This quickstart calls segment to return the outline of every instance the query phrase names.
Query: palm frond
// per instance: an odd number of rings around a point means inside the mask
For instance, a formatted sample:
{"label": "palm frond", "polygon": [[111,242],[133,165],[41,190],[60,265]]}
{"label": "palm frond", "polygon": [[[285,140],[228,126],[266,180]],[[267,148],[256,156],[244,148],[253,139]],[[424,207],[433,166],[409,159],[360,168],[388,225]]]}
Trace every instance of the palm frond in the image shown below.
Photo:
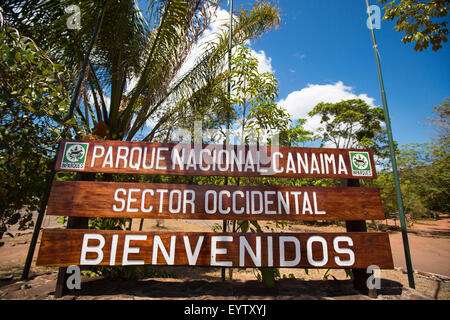
{"label": "palm frond", "polygon": [[[223,72],[226,61],[225,57],[228,51],[229,28],[224,31],[216,34],[217,41],[212,42],[205,44],[204,53],[197,60],[192,68],[174,82],[161,89],[165,89],[160,95],[156,95],[157,100],[153,100],[154,102],[147,100],[148,105],[141,106],[140,110],[137,115],[137,119],[131,128],[127,136],[127,140],[131,140],[134,136],[145,124],[157,109],[149,106],[160,106],[169,98],[175,101],[179,101],[184,97],[190,97],[197,91],[202,89],[207,83],[209,79],[213,79]],[[238,16],[235,20],[233,31],[234,44],[240,44],[250,39],[255,39],[271,28],[278,26],[280,19],[278,12],[275,7],[265,4],[260,3],[250,11],[240,11]]]}

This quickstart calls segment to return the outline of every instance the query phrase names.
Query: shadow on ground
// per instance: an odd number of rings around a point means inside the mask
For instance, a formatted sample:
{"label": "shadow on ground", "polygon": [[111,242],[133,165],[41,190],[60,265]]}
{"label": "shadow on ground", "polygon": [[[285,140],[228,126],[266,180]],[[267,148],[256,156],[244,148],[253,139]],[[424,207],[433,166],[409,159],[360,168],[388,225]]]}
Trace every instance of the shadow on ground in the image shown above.
{"label": "shadow on ground", "polygon": [[[255,280],[243,281],[234,280],[230,281],[200,280],[162,279],[128,280],[100,278],[91,278],[82,282],[82,289],[66,293],[66,295],[95,299],[101,297],[113,296],[125,298],[130,297],[148,299],[174,299],[178,298],[197,299],[209,299],[213,298],[222,299],[305,299],[316,300],[333,298],[338,299],[358,298],[365,299],[366,297],[354,289],[352,280],[318,280],[280,279],[275,288],[267,288],[260,282]],[[381,279],[381,289],[377,294],[401,296],[403,287],[400,283],[391,280]]]}

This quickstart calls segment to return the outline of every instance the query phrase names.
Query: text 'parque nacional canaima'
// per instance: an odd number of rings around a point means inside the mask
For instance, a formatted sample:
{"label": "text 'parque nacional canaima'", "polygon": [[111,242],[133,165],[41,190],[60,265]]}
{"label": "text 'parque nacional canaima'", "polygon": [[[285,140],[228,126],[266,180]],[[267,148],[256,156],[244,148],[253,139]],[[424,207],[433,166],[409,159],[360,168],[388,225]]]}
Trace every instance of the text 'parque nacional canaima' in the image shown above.
{"label": "text 'parque nacional canaima'", "polygon": [[59,170],[76,170],[92,172],[107,172],[124,173],[184,175],[213,175],[254,176],[298,177],[371,178],[376,178],[371,150],[312,148],[301,148],[269,146],[217,145],[153,143],[110,141],[92,141],[87,142],[65,141],[62,146],[58,160]]}

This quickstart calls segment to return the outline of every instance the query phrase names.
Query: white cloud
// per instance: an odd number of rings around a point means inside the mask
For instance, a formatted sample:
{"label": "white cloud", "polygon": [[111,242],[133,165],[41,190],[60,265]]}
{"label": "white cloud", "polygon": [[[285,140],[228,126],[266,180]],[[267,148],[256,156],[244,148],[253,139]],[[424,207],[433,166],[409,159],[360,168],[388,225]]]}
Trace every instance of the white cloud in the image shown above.
{"label": "white cloud", "polygon": [[251,51],[258,61],[258,72],[263,73],[267,72],[271,73],[275,73],[271,64],[272,58],[266,56],[266,53],[262,50],[261,50],[257,52],[253,50]]}
{"label": "white cloud", "polygon": [[285,99],[281,99],[278,103],[290,113],[293,119],[306,118],[305,128],[312,130],[317,130],[320,126],[320,120],[319,116],[309,117],[308,114],[317,104],[321,102],[336,103],[344,100],[353,99],[363,99],[369,106],[374,107],[374,99],[363,93],[358,95],[353,92],[353,87],[344,85],[342,81],[335,82],[337,83],[324,85],[316,84],[308,84],[308,86],[298,91],[291,92]]}

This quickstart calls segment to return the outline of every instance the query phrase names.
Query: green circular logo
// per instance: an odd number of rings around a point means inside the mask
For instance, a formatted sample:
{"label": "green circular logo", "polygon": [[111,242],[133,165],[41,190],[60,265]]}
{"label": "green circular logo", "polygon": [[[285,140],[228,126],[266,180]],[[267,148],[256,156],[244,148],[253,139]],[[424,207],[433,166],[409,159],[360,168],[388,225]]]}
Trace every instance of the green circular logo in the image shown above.
{"label": "green circular logo", "polygon": [[368,168],[369,164],[368,158],[359,153],[357,153],[353,155],[352,160],[353,165],[359,169],[360,170],[364,170]]}
{"label": "green circular logo", "polygon": [[67,157],[65,158],[71,162],[77,162],[83,159],[83,158],[85,154],[85,150],[82,145],[78,144],[74,144],[67,148],[65,156]]}

